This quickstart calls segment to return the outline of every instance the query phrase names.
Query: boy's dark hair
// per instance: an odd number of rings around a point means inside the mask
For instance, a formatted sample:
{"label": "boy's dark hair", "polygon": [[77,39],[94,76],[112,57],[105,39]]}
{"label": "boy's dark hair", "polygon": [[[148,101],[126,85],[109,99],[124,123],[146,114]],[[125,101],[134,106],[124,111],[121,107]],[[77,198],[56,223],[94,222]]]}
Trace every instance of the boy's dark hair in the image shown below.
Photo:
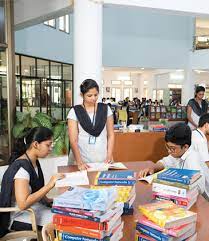
{"label": "boy's dark hair", "polygon": [[80,91],[83,95],[89,91],[91,89],[96,88],[96,89],[99,93],[99,86],[95,80],[91,79],[88,79],[84,80],[82,84],[80,86]]}
{"label": "boy's dark hair", "polygon": [[191,130],[189,126],[184,123],[178,123],[168,128],[170,129],[166,131],[165,137],[165,141],[168,142],[175,143],[173,144],[184,146],[186,144],[191,145]]}
{"label": "boy's dark hair", "polygon": [[205,113],[207,114],[204,114],[200,117],[198,125],[198,127],[202,127],[207,123],[209,123],[209,113]]}
{"label": "boy's dark hair", "polygon": [[205,88],[202,86],[197,86],[195,92],[196,95],[197,93],[202,91],[205,92]]}

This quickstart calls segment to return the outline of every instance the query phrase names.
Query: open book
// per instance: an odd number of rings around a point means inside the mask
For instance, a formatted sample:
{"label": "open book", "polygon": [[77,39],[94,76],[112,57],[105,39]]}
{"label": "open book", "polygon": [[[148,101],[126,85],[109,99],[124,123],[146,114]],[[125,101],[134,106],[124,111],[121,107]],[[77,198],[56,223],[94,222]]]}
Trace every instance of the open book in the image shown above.
{"label": "open book", "polygon": [[59,187],[72,186],[89,185],[89,180],[87,175],[87,171],[76,171],[78,172],[65,173],[65,178],[61,179],[56,181],[55,187]]}
{"label": "open book", "polygon": [[164,169],[160,171],[150,175],[145,176],[147,177],[139,178],[138,181],[145,181],[150,184],[152,184],[153,180],[156,179],[157,179],[157,175],[163,171],[164,171]]}
{"label": "open book", "polygon": [[124,164],[120,162],[115,162],[117,163],[110,163],[112,164],[104,163],[90,163],[86,164],[90,167],[86,170],[89,172],[94,171],[107,171],[108,169],[119,170],[124,170],[128,169]]}

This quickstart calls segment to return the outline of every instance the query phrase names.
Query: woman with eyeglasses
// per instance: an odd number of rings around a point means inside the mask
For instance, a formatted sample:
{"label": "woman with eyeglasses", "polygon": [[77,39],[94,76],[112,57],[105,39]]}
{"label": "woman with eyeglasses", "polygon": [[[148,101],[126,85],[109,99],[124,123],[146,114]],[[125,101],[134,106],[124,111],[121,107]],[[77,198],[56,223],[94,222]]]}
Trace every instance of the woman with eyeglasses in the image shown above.
{"label": "woman with eyeglasses", "polygon": [[67,116],[68,122],[69,137],[71,146],[71,151],[69,157],[70,163],[77,164],[80,170],[84,170],[88,168],[88,163],[94,163],[98,162],[103,163],[108,163],[113,161],[113,155],[114,135],[114,131],[113,114],[109,106],[106,104],[98,102],[99,91],[99,87],[96,81],[91,79],[87,79],[81,84],[80,89],[81,95],[83,99],[83,103],[81,105],[77,105],[72,108]]}
{"label": "woman with eyeglasses", "polygon": [[205,99],[204,101],[205,88],[202,86],[197,86],[196,89],[195,94],[195,98],[189,100],[188,104],[187,105],[187,116],[188,124],[191,129],[192,130],[197,129],[200,117],[208,111],[208,104]]}
{"label": "woman with eyeglasses", "polygon": [[23,139],[19,139],[16,144],[16,151],[10,158],[11,163],[4,174],[1,186],[0,207],[19,207],[20,212],[14,212],[10,214],[8,213],[0,213],[0,237],[4,236],[10,229],[19,231],[20,230],[31,230],[31,221],[28,212],[23,211],[31,206],[36,215],[37,225],[42,226],[44,225],[43,217],[51,222],[52,216],[49,206],[52,202],[52,199],[47,198],[47,193],[55,186],[55,182],[59,179],[61,179],[65,176],[62,174],[54,174],[45,186],[43,173],[38,159],[46,157],[51,152],[52,146],[52,140],[53,134],[50,129],[43,127],[37,127],[30,130],[27,136]]}

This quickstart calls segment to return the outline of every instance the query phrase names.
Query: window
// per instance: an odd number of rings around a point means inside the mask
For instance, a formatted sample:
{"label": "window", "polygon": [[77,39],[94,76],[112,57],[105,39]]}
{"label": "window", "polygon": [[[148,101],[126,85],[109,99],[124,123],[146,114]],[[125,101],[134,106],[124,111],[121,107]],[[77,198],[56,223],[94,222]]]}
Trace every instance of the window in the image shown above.
{"label": "window", "polygon": [[119,80],[113,80],[111,81],[112,85],[120,85],[121,83],[121,81]]}
{"label": "window", "polygon": [[[57,62],[46,59],[42,59],[30,56],[16,54],[16,106],[17,110],[24,111],[28,111],[28,108],[33,115],[38,111],[48,114],[57,119],[61,120],[66,119],[66,116],[69,110],[72,105],[72,96],[73,68],[72,64]],[[2,56],[0,63],[0,76],[1,74],[1,69],[3,70],[5,68],[1,68],[1,63],[4,63],[4,59]]]}
{"label": "window", "polygon": [[133,83],[133,81],[131,80],[125,80],[124,83],[124,85],[132,85]]}
{"label": "window", "polygon": [[56,20],[54,19],[50,19],[52,20],[45,21],[44,24],[51,27],[56,28]]}
{"label": "window", "polygon": [[59,17],[59,30],[63,31],[67,33],[69,33],[69,22],[70,18],[69,20],[69,15],[67,15]]}
{"label": "window", "polygon": [[130,97],[128,98],[132,100],[133,98],[133,92],[132,88],[124,88],[124,96],[123,96],[125,100],[126,97]]}
{"label": "window", "polygon": [[119,88],[112,88],[111,91],[111,97],[115,98],[117,103],[119,101],[121,100],[121,89]]}

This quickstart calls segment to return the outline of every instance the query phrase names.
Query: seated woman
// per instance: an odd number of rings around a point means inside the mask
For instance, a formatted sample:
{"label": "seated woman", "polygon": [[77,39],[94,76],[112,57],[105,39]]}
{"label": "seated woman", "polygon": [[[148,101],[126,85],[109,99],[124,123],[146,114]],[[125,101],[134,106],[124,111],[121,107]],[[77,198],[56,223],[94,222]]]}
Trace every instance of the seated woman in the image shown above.
{"label": "seated woman", "polygon": [[17,155],[13,158],[11,156],[11,162],[3,177],[1,188],[0,203],[0,207],[5,207],[18,206],[21,211],[8,214],[10,213],[0,213],[0,237],[5,235],[10,227],[13,230],[22,230],[31,229],[31,221],[28,212],[23,211],[31,206],[35,212],[36,216],[37,226],[43,226],[47,219],[49,223],[52,219],[52,215],[48,206],[52,201],[52,199],[48,199],[46,195],[54,186],[56,181],[64,177],[64,174],[56,174],[52,176],[49,182],[45,186],[42,170],[38,159],[46,157],[50,153],[52,146],[52,138],[53,134],[50,129],[43,127],[37,127],[30,130],[29,134],[22,141],[23,150]]}

